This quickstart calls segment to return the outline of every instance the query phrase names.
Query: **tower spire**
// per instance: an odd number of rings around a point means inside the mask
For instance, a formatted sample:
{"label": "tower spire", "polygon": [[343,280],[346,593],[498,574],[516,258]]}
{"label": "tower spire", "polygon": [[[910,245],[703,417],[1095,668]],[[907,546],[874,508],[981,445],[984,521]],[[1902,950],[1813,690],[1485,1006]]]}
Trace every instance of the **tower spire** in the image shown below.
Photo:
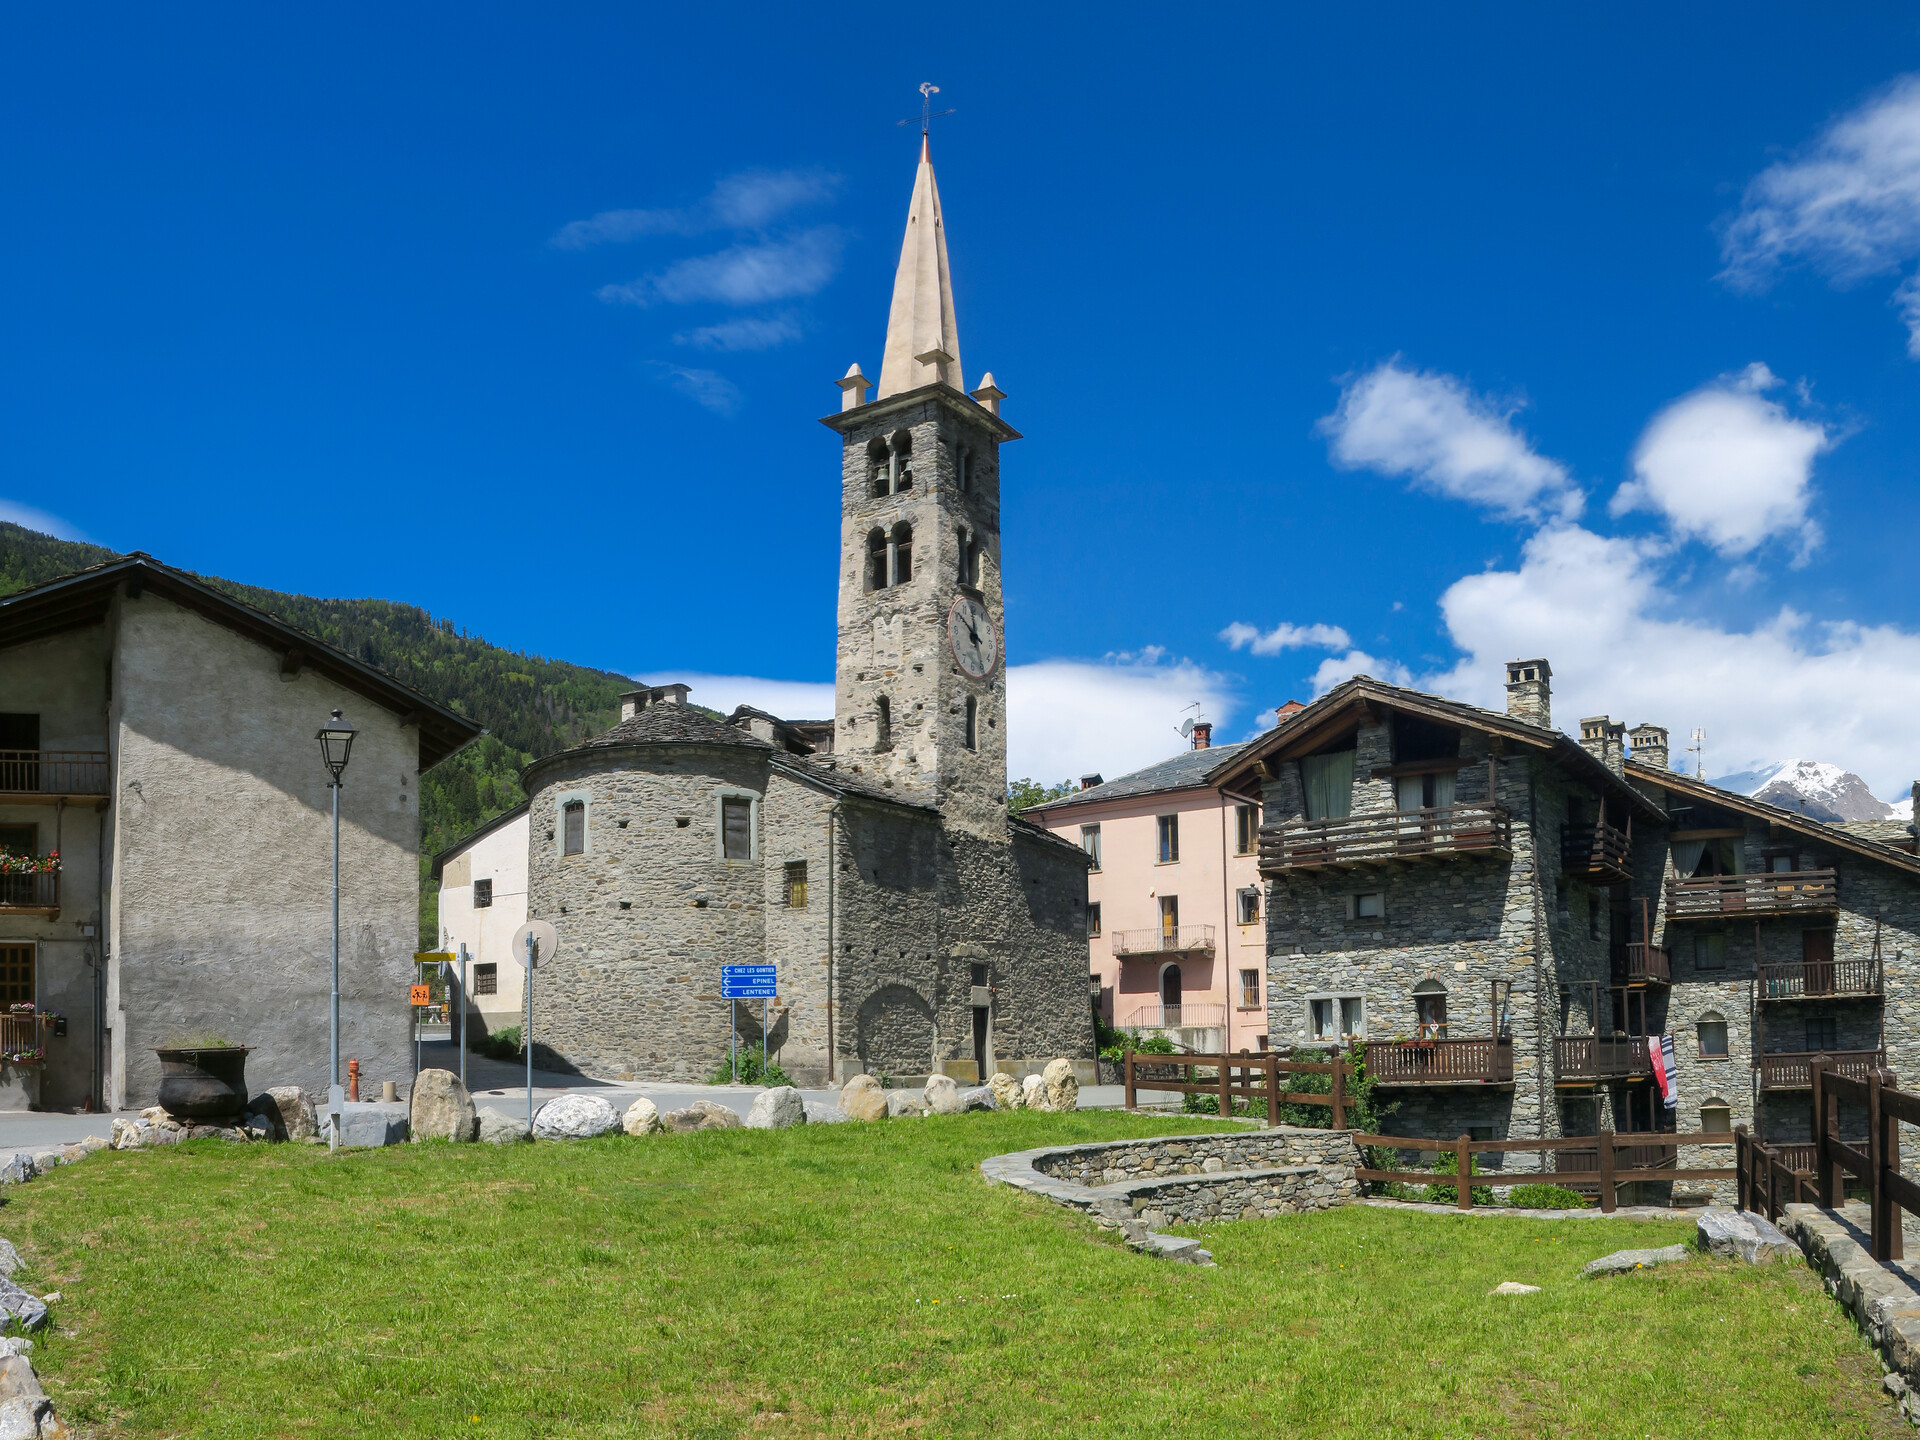
{"label": "tower spire", "polygon": [[943,218],[925,129],[893,293],[877,397],[882,398],[936,382],[964,391]]}

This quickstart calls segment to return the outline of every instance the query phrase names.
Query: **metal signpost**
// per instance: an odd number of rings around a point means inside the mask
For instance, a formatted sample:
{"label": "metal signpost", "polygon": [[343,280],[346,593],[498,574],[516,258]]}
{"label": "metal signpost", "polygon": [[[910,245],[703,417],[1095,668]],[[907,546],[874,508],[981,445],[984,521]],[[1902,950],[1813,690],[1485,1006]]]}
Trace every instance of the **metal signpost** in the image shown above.
{"label": "metal signpost", "polygon": [[762,1044],[763,1050],[763,1075],[767,1064],[767,1002],[778,995],[776,965],[742,965],[722,965],[722,997],[729,1007],[730,1060],[734,1081],[738,1084],[738,1065],[735,1046],[736,1028],[733,1023],[733,1003],[740,998],[761,998],[763,1002]]}
{"label": "metal signpost", "polygon": [[469,956],[465,943],[461,941],[458,952],[459,1015],[459,1076],[463,1091],[467,1085],[467,1023]]}
{"label": "metal signpost", "polygon": [[516,931],[512,943],[514,949],[523,955],[525,970],[524,997],[523,1046],[526,1059],[526,1080],[528,1132],[531,1136],[534,1116],[533,1099],[533,974],[539,963],[551,959],[558,949],[558,934],[550,923],[540,920],[529,920]]}

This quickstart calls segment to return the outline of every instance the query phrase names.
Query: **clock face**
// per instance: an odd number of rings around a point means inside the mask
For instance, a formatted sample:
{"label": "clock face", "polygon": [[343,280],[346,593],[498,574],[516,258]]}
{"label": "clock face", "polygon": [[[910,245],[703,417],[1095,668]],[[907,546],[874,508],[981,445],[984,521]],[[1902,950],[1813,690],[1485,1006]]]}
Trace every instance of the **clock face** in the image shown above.
{"label": "clock face", "polygon": [[960,596],[953,601],[948,620],[950,641],[955,658],[962,672],[971,678],[983,679],[994,672],[999,657],[995,631],[985,605],[971,596]]}

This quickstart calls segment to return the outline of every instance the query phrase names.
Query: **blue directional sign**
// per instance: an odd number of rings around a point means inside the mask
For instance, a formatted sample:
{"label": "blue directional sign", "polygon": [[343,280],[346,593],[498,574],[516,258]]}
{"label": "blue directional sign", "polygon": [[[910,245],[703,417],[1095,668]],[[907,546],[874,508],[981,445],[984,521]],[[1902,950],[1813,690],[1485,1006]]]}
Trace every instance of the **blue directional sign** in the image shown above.
{"label": "blue directional sign", "polygon": [[729,999],[751,998],[776,998],[778,993],[777,984],[777,967],[773,965],[723,965],[722,970],[722,998]]}

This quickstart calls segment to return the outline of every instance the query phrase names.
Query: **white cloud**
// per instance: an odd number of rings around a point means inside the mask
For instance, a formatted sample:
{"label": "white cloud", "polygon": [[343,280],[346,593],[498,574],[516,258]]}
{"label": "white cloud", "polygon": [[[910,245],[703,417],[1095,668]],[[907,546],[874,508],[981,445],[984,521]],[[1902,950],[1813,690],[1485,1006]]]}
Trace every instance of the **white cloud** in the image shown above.
{"label": "white cloud", "polygon": [[[1895,271],[1920,254],[1920,76],[1907,75],[1828,126],[1799,157],[1770,166],[1749,183],[1739,211],[1724,225],[1722,279],[1739,289],[1762,289],[1782,270],[1804,263],[1842,286]],[[1920,321],[1905,285],[1896,298],[1910,327],[1910,353],[1920,356]]]}
{"label": "white cloud", "polygon": [[674,335],[675,342],[710,351],[756,351],[772,348],[801,337],[801,328],[794,316],[782,314],[766,317],[744,317],[694,329]]}
{"label": "white cloud", "polygon": [[696,671],[659,672],[634,677],[638,683],[654,686],[680,682],[690,686],[689,701],[727,715],[742,703],[786,719],[799,720],[833,719],[834,713],[834,685],[829,682],[787,681],[748,676],[710,674]]}
{"label": "white cloud", "polygon": [[1318,696],[1357,675],[1367,675],[1374,679],[1401,686],[1413,686],[1415,677],[1408,667],[1389,658],[1375,656],[1355,648],[1344,655],[1325,659],[1316,669],[1312,680],[1314,697]]}
{"label": "white cloud", "polygon": [[1507,518],[1575,517],[1584,506],[1584,496],[1563,465],[1539,454],[1511,422],[1516,406],[1503,406],[1475,393],[1454,376],[1405,369],[1396,359],[1382,364],[1345,386],[1336,411],[1319,422],[1321,432],[1329,437],[1333,463],[1345,469],[1369,468],[1386,475],[1405,476],[1435,493],[1487,507]]}
{"label": "white cloud", "polygon": [[759,229],[798,208],[830,200],[840,184],[839,177],[823,171],[804,169],[776,171],[749,171],[720,179],[707,197],[691,207],[611,210],[565,225],[549,242],[557,248],[578,250],[604,243],[618,243],[656,235],[694,235],[720,229]]}
{"label": "white cloud", "polygon": [[69,541],[92,543],[91,538],[74,525],[60,517],[33,507],[0,498],[0,521],[12,523],[33,531]]}
{"label": "white cloud", "polygon": [[595,292],[602,301],[646,306],[660,301],[677,304],[711,301],[732,305],[749,305],[813,294],[825,286],[837,272],[843,240],[840,230],[821,225],[780,240],[743,242],[713,254],[679,260],[663,270],[623,284],[610,284]]}
{"label": "white cloud", "polygon": [[1272,656],[1293,648],[1314,648],[1337,649],[1348,647],[1352,644],[1348,632],[1341,627],[1322,624],[1298,626],[1283,621],[1272,630],[1263,633],[1255,626],[1237,621],[1228,625],[1218,636],[1233,650],[1249,649],[1256,656]]}
{"label": "white cloud", "polygon": [[1544,655],[1553,666],[1553,709],[1559,728],[1573,732],[1579,718],[1604,713],[1632,724],[1650,722],[1668,726],[1678,764],[1693,726],[1705,728],[1709,775],[1744,757],[1803,755],[1831,761],[1861,774],[1877,794],[1896,793],[1915,779],[1909,720],[1920,700],[1920,635],[1893,627],[1817,621],[1786,608],[1747,632],[1723,627],[1704,608],[1696,615],[1662,587],[1660,548],[1647,542],[1600,536],[1578,526],[1543,530],[1528,540],[1518,569],[1475,574],[1453,583],[1440,606],[1450,635],[1465,657],[1450,670],[1421,678],[1419,686],[1493,708],[1504,709],[1505,661]]}
{"label": "white cloud", "polygon": [[1797,418],[1762,392],[1780,384],[1764,364],[1754,364],[1738,375],[1724,377],[1674,402],[1652,420],[1641,437],[1633,458],[1634,478],[1619,488],[1609,508],[1615,516],[1637,509],[1660,513],[1678,538],[1703,540],[1728,558],[1745,557],[1773,535],[1796,534],[1803,554],[1819,540],[1818,528],[1807,518],[1813,460],[1834,442],[1824,426]]}
{"label": "white cloud", "polygon": [[683,367],[660,362],[651,362],[653,370],[681,394],[719,415],[730,416],[737,412],[744,400],[743,394],[733,382],[711,370]]}

